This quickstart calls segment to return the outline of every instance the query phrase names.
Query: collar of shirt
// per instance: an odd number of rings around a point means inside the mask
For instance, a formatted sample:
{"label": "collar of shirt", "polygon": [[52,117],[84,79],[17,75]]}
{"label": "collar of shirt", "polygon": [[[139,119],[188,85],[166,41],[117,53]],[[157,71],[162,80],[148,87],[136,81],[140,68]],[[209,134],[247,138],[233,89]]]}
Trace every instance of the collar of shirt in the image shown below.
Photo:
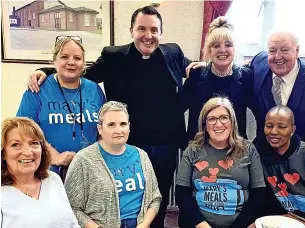
{"label": "collar of shirt", "polygon": [[[295,81],[295,79],[298,74],[299,70],[298,61],[296,61],[295,65],[291,71],[286,75],[282,77],[281,78],[285,84],[286,85],[288,86]],[[273,73],[273,80],[274,78],[276,75],[277,74]]]}

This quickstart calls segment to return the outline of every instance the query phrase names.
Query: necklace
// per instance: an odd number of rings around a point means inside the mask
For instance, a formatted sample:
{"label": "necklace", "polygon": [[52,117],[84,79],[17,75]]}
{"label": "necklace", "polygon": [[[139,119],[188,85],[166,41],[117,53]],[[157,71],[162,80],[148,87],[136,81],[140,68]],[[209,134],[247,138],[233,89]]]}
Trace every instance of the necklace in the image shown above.
{"label": "necklace", "polygon": [[74,96],[73,99],[69,96],[63,87],[62,86],[62,91],[63,91],[65,96],[68,97],[68,98],[71,102],[74,107],[75,107],[75,102],[74,101],[78,94],[80,90],[80,86],[79,86],[77,91]]}
{"label": "necklace", "polygon": [[38,196],[36,199],[34,196],[36,193],[41,182],[39,181],[37,181],[36,184],[35,190],[31,193],[29,190],[25,191],[21,185],[20,185],[16,183],[15,182],[15,187],[25,194],[26,195],[30,197],[31,198],[38,200]]}
{"label": "necklace", "polygon": [[121,169],[116,167],[111,160],[109,155],[108,155],[106,150],[105,149],[103,142],[102,140],[101,142],[101,146],[105,152],[104,154],[106,155],[107,159],[114,168],[117,173],[119,173],[119,175],[124,176],[121,170]]}
{"label": "necklace", "polygon": [[223,77],[230,76],[233,74],[232,67],[231,68],[229,72],[230,73],[225,74],[221,74],[217,72],[216,71],[216,70],[213,64],[212,63],[211,70],[214,75],[215,75],[219,77]]}

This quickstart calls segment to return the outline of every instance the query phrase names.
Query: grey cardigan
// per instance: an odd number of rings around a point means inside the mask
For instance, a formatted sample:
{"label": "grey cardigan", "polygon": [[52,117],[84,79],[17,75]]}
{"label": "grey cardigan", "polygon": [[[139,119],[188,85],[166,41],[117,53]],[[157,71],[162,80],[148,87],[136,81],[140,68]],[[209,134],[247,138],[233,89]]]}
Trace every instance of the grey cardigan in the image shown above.
{"label": "grey cardigan", "polygon": [[[112,175],[99,151],[98,142],[78,152],[69,167],[65,182],[65,186],[68,198],[72,208],[81,227],[85,227],[88,222],[92,220],[102,227],[109,228],[120,228],[120,214],[119,199],[115,181]],[[144,176],[145,178],[145,189],[141,209],[137,219],[139,225],[144,219],[144,215],[148,208],[152,208],[158,211],[161,201],[161,195],[159,191],[156,177],[151,163],[146,152],[138,148],[137,148],[139,152]]]}

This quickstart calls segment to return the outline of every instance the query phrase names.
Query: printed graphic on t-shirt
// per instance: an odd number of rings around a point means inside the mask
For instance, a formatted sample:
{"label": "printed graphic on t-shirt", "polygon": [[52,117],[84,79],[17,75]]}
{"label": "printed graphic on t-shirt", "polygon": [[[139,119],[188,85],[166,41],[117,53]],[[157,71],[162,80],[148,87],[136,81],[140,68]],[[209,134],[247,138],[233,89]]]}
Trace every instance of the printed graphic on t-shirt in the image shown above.
{"label": "printed graphic on t-shirt", "polygon": [[196,200],[201,210],[209,212],[214,214],[229,215],[235,215],[237,206],[244,204],[244,194],[240,185],[238,185],[236,181],[227,179],[217,179],[216,176],[218,168],[213,168],[212,172],[210,177],[203,176],[201,179],[196,179],[194,183],[197,190],[196,196]]}
{"label": "printed graphic on t-shirt", "polygon": [[[45,111],[48,115],[48,123],[51,124],[64,124],[62,123],[74,124],[74,114],[75,116],[75,121],[80,124],[82,119],[83,124],[87,121],[90,122],[98,122],[98,115],[97,111],[99,107],[99,105],[96,101],[92,100],[84,99],[86,100],[82,102],[82,115],[80,112],[80,106],[79,102],[74,102],[75,105],[68,104],[67,102],[50,101],[49,100],[47,104],[47,108]],[[70,105],[71,113],[69,111],[68,105]],[[95,112],[92,111],[95,110]]]}
{"label": "printed graphic on t-shirt", "polygon": [[[291,191],[297,184],[300,179],[300,175],[297,173],[285,173],[283,176],[283,180],[287,183],[283,183],[279,181],[277,176],[271,176],[267,177],[267,180],[272,187],[275,194],[275,195],[280,202],[284,209],[288,211],[293,211],[298,210],[304,212],[305,212],[305,196],[303,195],[296,195],[291,193]],[[290,187],[291,189],[288,188]]]}

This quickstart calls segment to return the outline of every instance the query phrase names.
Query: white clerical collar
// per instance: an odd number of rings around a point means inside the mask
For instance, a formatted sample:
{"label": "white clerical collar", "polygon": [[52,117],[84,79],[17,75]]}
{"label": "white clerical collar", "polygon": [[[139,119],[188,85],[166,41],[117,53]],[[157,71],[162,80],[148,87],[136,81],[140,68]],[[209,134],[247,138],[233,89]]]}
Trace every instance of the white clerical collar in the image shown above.
{"label": "white clerical collar", "polygon": [[[290,85],[294,80],[297,75],[298,75],[299,69],[298,61],[296,61],[295,65],[291,71],[286,75],[281,77],[281,78],[284,82],[286,85]],[[275,72],[274,74],[273,72],[273,79],[276,75]]]}
{"label": "white clerical collar", "polygon": [[142,59],[150,59],[150,55],[144,55],[143,54]]}

